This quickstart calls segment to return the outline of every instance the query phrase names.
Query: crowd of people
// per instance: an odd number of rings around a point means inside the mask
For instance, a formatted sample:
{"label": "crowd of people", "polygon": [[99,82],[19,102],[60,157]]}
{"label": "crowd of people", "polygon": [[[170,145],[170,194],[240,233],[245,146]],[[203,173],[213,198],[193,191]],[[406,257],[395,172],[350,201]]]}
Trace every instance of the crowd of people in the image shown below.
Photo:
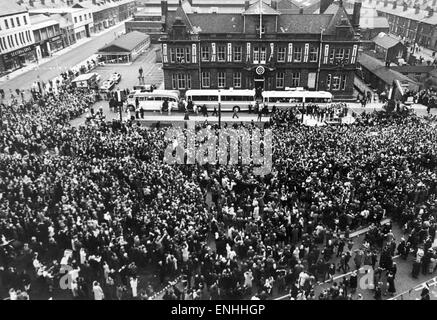
{"label": "crowd of people", "polygon": [[[57,94],[49,93],[26,103],[17,103],[3,108],[0,136],[0,280],[12,300],[67,294],[77,299],[262,299],[288,294],[292,299],[352,299],[357,288],[358,269],[365,265],[375,267],[375,299],[386,293],[395,293],[396,266],[392,258],[398,249],[405,256],[413,253],[428,273],[435,264],[436,258],[432,243],[435,238],[437,142],[435,126],[415,116],[389,117],[379,114],[362,114],[352,126],[311,128],[300,125],[296,114],[289,110],[275,110],[268,125],[274,132],[273,156],[274,166],[272,173],[263,177],[253,175],[251,166],[171,165],[164,162],[164,151],[170,142],[165,139],[166,127],[143,128],[133,121],[108,123],[99,117],[80,127],[71,127],[70,120],[90,109],[94,101],[93,94],[65,88]],[[380,224],[386,216],[405,227],[405,247],[397,247],[390,225]],[[362,226],[371,226],[363,244],[354,243],[349,234]],[[355,273],[339,282],[334,282],[334,274],[355,269]],[[333,283],[329,289],[316,295],[316,286],[326,281]],[[161,295],[156,292],[181,275],[181,280],[174,283]],[[236,125],[252,128],[254,123]],[[217,128],[205,122],[203,126]]]}

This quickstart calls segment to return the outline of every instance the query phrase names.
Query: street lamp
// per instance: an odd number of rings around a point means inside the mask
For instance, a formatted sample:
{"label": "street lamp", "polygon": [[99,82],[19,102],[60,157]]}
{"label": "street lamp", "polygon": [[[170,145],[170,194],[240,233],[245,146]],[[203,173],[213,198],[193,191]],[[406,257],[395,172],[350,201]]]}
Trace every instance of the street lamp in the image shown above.
{"label": "street lamp", "polygon": [[219,88],[218,93],[218,109],[219,125],[220,130],[221,128],[221,91]]}
{"label": "street lamp", "polygon": [[325,28],[321,28],[320,39],[320,47],[318,63],[316,87],[316,91],[320,90],[319,89],[320,76],[321,68],[321,64],[323,49],[323,33],[326,29]]}

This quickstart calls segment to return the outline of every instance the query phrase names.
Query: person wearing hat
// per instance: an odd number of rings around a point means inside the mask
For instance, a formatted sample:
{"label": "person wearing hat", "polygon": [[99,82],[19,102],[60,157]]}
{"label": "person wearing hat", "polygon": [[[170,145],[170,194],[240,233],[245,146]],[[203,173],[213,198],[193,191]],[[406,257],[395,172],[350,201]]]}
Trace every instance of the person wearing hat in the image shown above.
{"label": "person wearing hat", "polygon": [[94,281],[93,284],[94,301],[95,300],[103,300],[104,298],[104,293],[99,283],[100,282]]}

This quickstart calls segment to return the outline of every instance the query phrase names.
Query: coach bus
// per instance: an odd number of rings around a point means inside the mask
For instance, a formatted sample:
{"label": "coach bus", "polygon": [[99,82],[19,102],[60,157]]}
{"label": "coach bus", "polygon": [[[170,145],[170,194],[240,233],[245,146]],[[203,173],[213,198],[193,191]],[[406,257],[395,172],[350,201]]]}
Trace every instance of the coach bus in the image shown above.
{"label": "coach bus", "polygon": [[173,103],[176,107],[179,102],[179,94],[177,91],[167,90],[155,90],[152,92],[142,92],[136,91],[130,94],[127,99],[127,106],[131,109],[135,109],[136,105],[136,98],[138,98],[139,103],[139,107],[146,111],[160,111],[162,107],[163,103],[167,98],[169,105]]}
{"label": "coach bus", "polygon": [[284,91],[266,91],[262,93],[264,106],[266,104],[270,108],[274,105],[278,108],[288,108],[297,106],[301,106],[307,104],[316,104],[322,106],[332,103],[332,99],[333,97],[331,93],[323,91],[311,91],[289,90]]}
{"label": "coach bus", "polygon": [[201,106],[206,105],[208,110],[213,110],[216,106],[218,110],[218,103],[221,102],[221,111],[231,111],[235,110],[240,111],[244,111],[249,110],[249,105],[255,106],[255,90],[247,90],[225,89],[220,90],[214,89],[210,90],[188,90],[186,93],[186,99],[192,101],[194,105]]}

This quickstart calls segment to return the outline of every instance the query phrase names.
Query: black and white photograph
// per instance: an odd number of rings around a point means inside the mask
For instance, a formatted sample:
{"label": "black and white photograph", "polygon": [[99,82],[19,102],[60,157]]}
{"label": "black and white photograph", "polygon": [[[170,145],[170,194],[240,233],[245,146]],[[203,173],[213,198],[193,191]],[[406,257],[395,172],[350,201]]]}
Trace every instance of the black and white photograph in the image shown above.
{"label": "black and white photograph", "polygon": [[5,306],[11,300],[65,301],[78,300],[143,301],[145,307],[160,300],[163,304],[156,311],[164,319],[248,314],[259,318],[277,307],[283,312],[301,300],[324,301],[327,309],[332,300],[437,300],[437,0],[0,0],[0,299]]}

